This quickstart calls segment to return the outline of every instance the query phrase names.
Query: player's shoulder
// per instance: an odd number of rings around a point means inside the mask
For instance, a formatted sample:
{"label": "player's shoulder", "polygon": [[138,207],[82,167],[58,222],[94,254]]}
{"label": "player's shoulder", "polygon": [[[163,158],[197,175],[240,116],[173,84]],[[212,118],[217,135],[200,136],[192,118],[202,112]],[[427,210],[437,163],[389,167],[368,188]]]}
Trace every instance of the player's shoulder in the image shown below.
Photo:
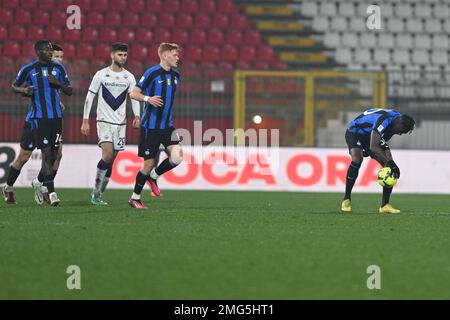
{"label": "player's shoulder", "polygon": [[66,70],[65,66],[61,63],[57,61],[51,61],[51,65],[54,67],[62,69],[61,68],[64,70]]}
{"label": "player's shoulder", "polygon": [[171,71],[178,77],[180,77],[180,72],[178,68],[171,68]]}
{"label": "player's shoulder", "polygon": [[30,70],[36,66],[38,65],[38,60],[34,60],[24,65],[20,68],[21,72],[23,72],[25,70]]}
{"label": "player's shoulder", "polygon": [[158,64],[149,68],[144,72],[144,76],[148,77],[154,74],[156,74],[162,71],[162,68],[160,64]]}
{"label": "player's shoulder", "polygon": [[134,74],[127,70],[128,69],[123,68],[123,72],[125,76],[126,75],[127,78],[130,78],[135,79],[135,78]]}

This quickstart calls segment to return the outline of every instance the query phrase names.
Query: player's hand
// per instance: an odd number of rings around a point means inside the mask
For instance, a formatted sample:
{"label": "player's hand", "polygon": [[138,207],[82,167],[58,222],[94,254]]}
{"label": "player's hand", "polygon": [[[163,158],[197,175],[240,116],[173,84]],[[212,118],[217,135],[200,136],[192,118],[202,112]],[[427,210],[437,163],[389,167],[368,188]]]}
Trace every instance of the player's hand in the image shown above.
{"label": "player's hand", "polygon": [[83,119],[83,122],[81,128],[81,133],[86,136],[88,136],[90,131],[90,128],[88,120]]}
{"label": "player's hand", "polygon": [[52,74],[48,74],[48,80],[50,84],[57,86],[61,86],[61,85],[58,79],[56,79],[56,77]]}
{"label": "player's hand", "polygon": [[34,93],[34,86],[30,85],[32,86],[28,86],[24,88],[24,92],[22,94],[23,96],[28,97],[32,97]]}
{"label": "player's hand", "polygon": [[393,173],[395,178],[400,178],[400,170],[398,166],[397,166],[393,160],[389,160],[386,164],[387,167],[390,167]]}
{"label": "player's hand", "polygon": [[140,128],[140,117],[135,117],[133,121],[133,128],[138,129]]}
{"label": "player's hand", "polygon": [[149,98],[148,102],[152,105],[158,107],[162,107],[164,103],[162,99],[161,100],[161,96],[153,96]]}

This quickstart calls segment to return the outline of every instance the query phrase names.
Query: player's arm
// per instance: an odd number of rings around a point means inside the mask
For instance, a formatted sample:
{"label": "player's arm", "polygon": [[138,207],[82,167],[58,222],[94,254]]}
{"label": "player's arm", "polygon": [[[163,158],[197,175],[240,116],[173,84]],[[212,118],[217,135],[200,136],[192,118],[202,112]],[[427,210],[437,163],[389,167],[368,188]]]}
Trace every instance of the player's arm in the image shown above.
{"label": "player's arm", "polygon": [[65,84],[58,80],[54,75],[50,74],[48,76],[48,80],[50,84],[57,86],[61,91],[63,93],[66,95],[71,96],[73,92],[73,89],[70,84]]}
{"label": "player's arm", "polygon": [[133,75],[131,75],[130,80],[130,84],[129,95],[132,107],[132,110],[135,117],[133,121],[133,122],[132,126],[137,129],[140,128],[140,113],[141,111],[140,102],[136,100],[131,98],[131,93],[133,88],[135,87],[136,83],[135,79]]}
{"label": "player's arm", "polygon": [[374,154],[377,161],[384,166],[390,167],[398,179],[400,176],[400,169],[395,163],[392,156],[390,149],[383,149],[380,145],[382,138],[380,134],[374,129],[371,134],[370,143],[370,149]]}
{"label": "player's arm", "polygon": [[161,107],[163,106],[163,101],[160,96],[147,96],[142,93],[142,89],[137,86],[135,87],[134,87],[130,93],[130,98],[142,102],[147,102],[154,106]]}
{"label": "player's arm", "polygon": [[13,83],[12,83],[11,87],[14,93],[21,94],[24,96],[30,97],[33,95],[34,91],[34,86],[31,85],[23,87],[23,85],[27,80],[29,75],[25,71],[25,67],[22,67]]}
{"label": "player's arm", "polygon": [[86,136],[89,135],[90,128],[89,123],[89,118],[95,96],[96,96],[100,87],[100,81],[98,73],[96,73],[93,78],[88,90],[84,106],[83,117],[81,129],[81,133]]}

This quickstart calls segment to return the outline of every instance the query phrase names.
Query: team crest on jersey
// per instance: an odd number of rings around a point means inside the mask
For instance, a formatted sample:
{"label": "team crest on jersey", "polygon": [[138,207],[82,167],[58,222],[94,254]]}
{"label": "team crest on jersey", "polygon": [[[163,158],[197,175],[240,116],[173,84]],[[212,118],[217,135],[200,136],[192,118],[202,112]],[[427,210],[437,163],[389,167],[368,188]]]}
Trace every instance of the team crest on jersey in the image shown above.
{"label": "team crest on jersey", "polygon": [[385,128],[381,125],[378,125],[380,126],[376,129],[380,132]]}
{"label": "team crest on jersey", "polygon": [[57,74],[56,70],[53,70],[52,73],[52,75],[56,76]]}
{"label": "team crest on jersey", "polygon": [[126,75],[125,73],[123,77],[125,78],[123,79],[125,79],[129,78],[128,77],[127,73]]}
{"label": "team crest on jersey", "polygon": [[43,76],[48,76],[48,71],[47,70],[43,70]]}

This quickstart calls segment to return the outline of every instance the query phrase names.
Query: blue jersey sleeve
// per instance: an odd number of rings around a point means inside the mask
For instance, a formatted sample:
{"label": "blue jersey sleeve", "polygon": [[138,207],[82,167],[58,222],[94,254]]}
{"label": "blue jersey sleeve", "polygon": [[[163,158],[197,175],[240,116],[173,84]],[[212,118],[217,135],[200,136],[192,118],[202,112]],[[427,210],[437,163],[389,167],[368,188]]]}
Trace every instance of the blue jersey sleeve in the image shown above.
{"label": "blue jersey sleeve", "polygon": [[153,80],[154,80],[156,74],[153,69],[148,69],[140,79],[136,85],[136,87],[140,88],[142,91],[146,91],[151,85]]}
{"label": "blue jersey sleeve", "polygon": [[386,131],[387,129],[391,124],[394,119],[394,117],[387,117],[389,118],[380,117],[380,119],[376,122],[375,123],[373,128],[372,129],[382,136]]}
{"label": "blue jersey sleeve", "polygon": [[16,77],[14,84],[16,86],[20,86],[26,82],[29,84],[31,84],[29,75],[28,65],[26,65],[21,68],[17,76]]}
{"label": "blue jersey sleeve", "polygon": [[56,63],[57,65],[61,67],[57,79],[66,86],[70,85],[70,82],[66,68],[62,64],[58,63]]}

